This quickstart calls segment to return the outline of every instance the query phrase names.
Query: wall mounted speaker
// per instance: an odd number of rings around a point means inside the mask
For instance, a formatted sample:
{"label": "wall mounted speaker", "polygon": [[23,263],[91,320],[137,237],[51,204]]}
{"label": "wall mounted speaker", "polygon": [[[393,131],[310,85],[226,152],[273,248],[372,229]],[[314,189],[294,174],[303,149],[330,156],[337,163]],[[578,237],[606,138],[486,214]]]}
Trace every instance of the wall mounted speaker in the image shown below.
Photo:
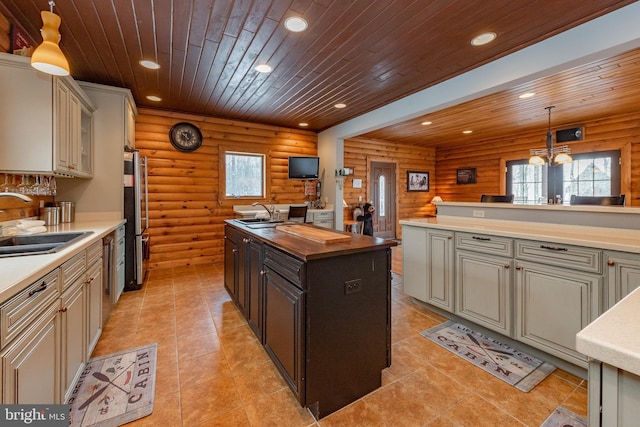
{"label": "wall mounted speaker", "polygon": [[584,131],[582,127],[577,127],[573,128],[565,129],[556,131],[556,142],[560,143],[561,142],[574,141],[578,140],[582,140],[584,135]]}

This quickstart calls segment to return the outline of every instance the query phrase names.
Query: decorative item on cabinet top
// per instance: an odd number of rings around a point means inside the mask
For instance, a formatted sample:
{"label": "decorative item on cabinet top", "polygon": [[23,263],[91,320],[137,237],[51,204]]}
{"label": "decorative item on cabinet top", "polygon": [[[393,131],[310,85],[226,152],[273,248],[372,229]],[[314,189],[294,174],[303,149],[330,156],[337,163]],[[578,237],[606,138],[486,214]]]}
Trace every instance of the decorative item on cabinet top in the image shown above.
{"label": "decorative item on cabinet top", "polygon": [[186,122],[179,122],[172,126],[169,132],[170,143],[178,150],[184,152],[191,152],[197,150],[202,144],[202,134],[200,130],[196,125]]}

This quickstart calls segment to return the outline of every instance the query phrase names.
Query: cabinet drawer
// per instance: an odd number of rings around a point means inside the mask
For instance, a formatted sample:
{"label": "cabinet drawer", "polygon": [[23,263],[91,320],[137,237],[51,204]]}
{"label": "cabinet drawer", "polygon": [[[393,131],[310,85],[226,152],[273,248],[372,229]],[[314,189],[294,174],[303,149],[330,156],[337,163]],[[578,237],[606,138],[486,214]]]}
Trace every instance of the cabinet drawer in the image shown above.
{"label": "cabinet drawer", "polygon": [[85,250],[70,259],[60,266],[61,274],[62,290],[66,289],[69,286],[79,277],[85,272],[86,266],[86,255]]}
{"label": "cabinet drawer", "polygon": [[0,346],[3,348],[59,297],[60,291],[58,284],[59,278],[59,268],[55,270],[35,282],[27,288],[1,306],[0,307]]}
{"label": "cabinet drawer", "polygon": [[456,249],[462,249],[484,253],[511,257],[513,256],[513,240],[509,238],[487,235],[471,233],[456,233]]}
{"label": "cabinet drawer", "polygon": [[301,287],[304,280],[305,265],[304,261],[295,258],[279,250],[266,245],[265,244],[264,261],[264,265],[269,267],[296,285]]}
{"label": "cabinet drawer", "polygon": [[88,267],[92,265],[97,261],[101,259],[102,255],[102,242],[103,241],[99,240],[87,248],[86,253],[87,260],[85,265]]}
{"label": "cabinet drawer", "polygon": [[312,223],[316,226],[325,228],[332,229],[333,227],[333,220],[317,220]]}
{"label": "cabinet drawer", "polygon": [[314,221],[322,220],[333,219],[333,212],[331,211],[324,211],[322,212],[315,212],[313,213],[314,217]]}
{"label": "cabinet drawer", "polygon": [[570,268],[587,272],[602,273],[602,251],[596,249],[567,245],[552,243],[528,241],[516,241],[516,258],[519,259],[539,262],[548,265],[553,265],[566,268]]}

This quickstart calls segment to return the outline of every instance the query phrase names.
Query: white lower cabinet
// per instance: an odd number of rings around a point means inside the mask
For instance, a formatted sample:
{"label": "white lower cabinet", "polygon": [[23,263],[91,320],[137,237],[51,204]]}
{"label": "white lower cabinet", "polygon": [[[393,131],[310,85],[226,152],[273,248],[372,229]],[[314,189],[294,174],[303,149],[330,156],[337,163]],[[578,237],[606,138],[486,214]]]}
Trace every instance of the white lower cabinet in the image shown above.
{"label": "white lower cabinet", "polygon": [[420,227],[403,226],[403,284],[405,293],[417,299],[428,303],[450,312],[454,311],[454,268],[455,262],[454,255],[453,232],[444,230],[433,230]]}
{"label": "white lower cabinet", "polygon": [[1,373],[0,382],[2,394],[0,404],[55,404],[64,403],[70,395],[101,333],[102,264],[101,249],[102,242],[98,241],[85,251],[80,252],[18,294],[0,305],[0,353]]}
{"label": "white lower cabinet", "polygon": [[602,276],[574,271],[526,261],[516,261],[516,323],[515,338],[521,341],[582,367],[587,368],[587,357],[575,350],[576,334],[599,316],[601,309]]}
{"label": "white lower cabinet", "polygon": [[79,277],[61,296],[62,303],[60,311],[61,316],[62,346],[61,344],[63,365],[62,370],[62,385],[63,401],[67,400],[73,390],[72,385],[76,382],[84,368],[86,360],[85,353],[85,296],[84,277]]}
{"label": "white lower cabinet", "polygon": [[636,427],[640,418],[640,381],[640,377],[634,374],[595,360],[589,362],[588,395],[589,427],[606,427],[610,426],[623,427]]}
{"label": "white lower cabinet", "polygon": [[609,251],[605,251],[604,257],[606,262],[605,272],[608,289],[608,307],[611,307],[627,295],[640,286],[640,255]]}
{"label": "white lower cabinet", "polygon": [[33,404],[60,403],[60,339],[61,331],[59,311],[60,304],[58,300],[52,304],[14,341],[7,348],[2,351],[1,359],[2,365],[2,404]]}
{"label": "white lower cabinet", "polygon": [[508,336],[511,336],[512,300],[511,259],[465,251],[456,251],[456,314],[467,319]]}

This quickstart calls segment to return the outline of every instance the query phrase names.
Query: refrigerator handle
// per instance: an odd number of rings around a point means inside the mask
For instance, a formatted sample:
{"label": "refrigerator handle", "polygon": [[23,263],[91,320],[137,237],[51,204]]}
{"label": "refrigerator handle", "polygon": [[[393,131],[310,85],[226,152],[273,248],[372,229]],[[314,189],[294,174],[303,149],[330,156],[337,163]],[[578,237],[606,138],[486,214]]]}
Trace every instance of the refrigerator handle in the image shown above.
{"label": "refrigerator handle", "polygon": [[145,227],[149,228],[149,211],[148,188],[148,158],[145,156],[143,160],[144,172],[144,187],[145,209]]}

